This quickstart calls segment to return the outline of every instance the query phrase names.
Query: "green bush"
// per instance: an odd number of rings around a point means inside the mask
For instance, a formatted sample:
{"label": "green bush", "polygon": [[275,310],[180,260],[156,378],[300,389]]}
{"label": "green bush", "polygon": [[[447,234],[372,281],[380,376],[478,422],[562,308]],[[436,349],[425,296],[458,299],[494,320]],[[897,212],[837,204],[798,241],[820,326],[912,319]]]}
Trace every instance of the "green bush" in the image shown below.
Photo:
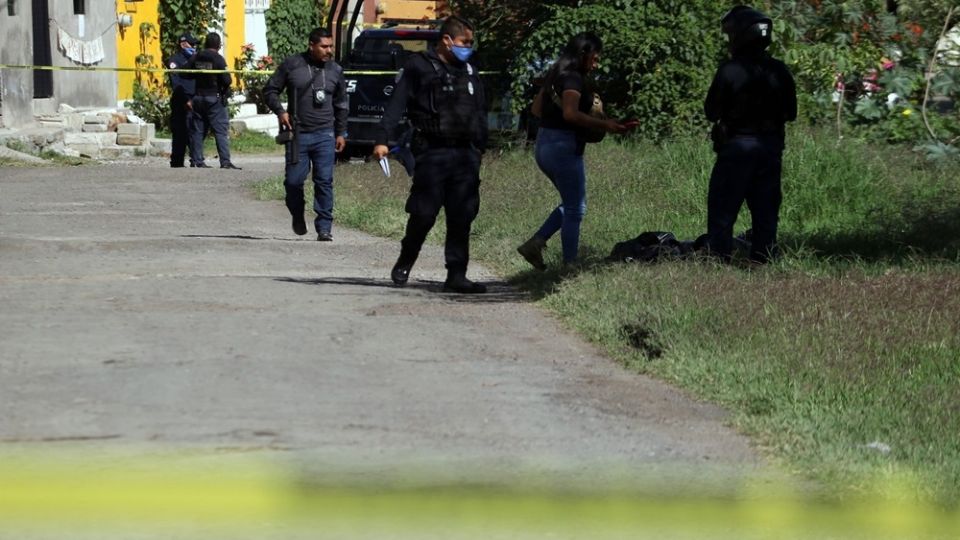
{"label": "green bush", "polygon": [[146,122],[154,124],[159,129],[164,128],[169,125],[170,115],[170,99],[164,88],[151,87],[135,81],[133,89],[133,99],[124,103],[125,107],[129,108],[135,114]]}
{"label": "green bush", "polygon": [[222,30],[222,22],[221,9],[223,5],[223,0],[161,0],[159,4],[159,17],[161,46],[164,58],[169,58],[178,52],[179,46],[176,41],[179,36],[188,32],[199,38],[200,42],[197,48],[202,48],[204,38],[209,29]]}
{"label": "green bush", "polygon": [[645,138],[659,140],[676,134],[702,130],[705,122],[702,112],[702,103],[721,55],[723,42],[718,22],[725,8],[712,1],[700,0],[684,2],[665,0],[646,2],[627,0],[594,2],[574,8],[557,7],[550,18],[537,28],[518,50],[511,71],[513,77],[512,92],[518,109],[529,103],[527,88],[533,79],[542,74],[572,36],[583,31],[595,32],[604,41],[604,48],[596,80],[608,114],[618,117],[636,117],[642,122],[636,133]]}
{"label": "green bush", "polygon": [[291,55],[302,52],[306,49],[309,33],[323,23],[324,3],[313,0],[274,0],[269,8],[265,13],[267,29],[267,36],[268,50],[271,56],[279,62]]}
{"label": "green bush", "polygon": [[[881,142],[916,145],[929,156],[947,157],[957,153],[952,146],[960,137],[960,121],[955,104],[953,111],[939,112],[928,106],[926,123],[923,118],[923,103],[928,92],[926,75],[931,65],[931,53],[948,18],[955,24],[960,17],[960,10],[954,9],[952,16],[947,2],[935,0],[917,0],[900,2],[894,13],[890,11],[886,2],[879,0],[825,0],[818,2],[775,2],[770,13],[775,19],[774,55],[782,55],[797,79],[803,117],[815,123],[832,122],[841,133],[850,133]],[[929,95],[938,103],[956,103],[960,98],[960,69],[943,65],[936,60],[929,82]],[[887,100],[894,93],[897,100]]]}

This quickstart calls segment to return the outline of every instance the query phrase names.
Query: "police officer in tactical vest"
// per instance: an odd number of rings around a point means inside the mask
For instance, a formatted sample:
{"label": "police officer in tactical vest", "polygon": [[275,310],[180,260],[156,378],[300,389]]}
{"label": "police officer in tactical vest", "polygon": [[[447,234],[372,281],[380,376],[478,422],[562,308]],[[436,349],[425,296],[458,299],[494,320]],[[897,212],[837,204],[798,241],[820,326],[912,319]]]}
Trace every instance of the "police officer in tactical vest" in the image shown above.
{"label": "police officer in tactical vest", "polygon": [[752,241],[749,257],[752,262],[765,263],[775,254],[779,209],[781,202],[781,170],[785,122],[796,119],[797,109],[795,83],[787,67],[765,51],[771,42],[772,22],[766,15],[752,8],[740,5],[733,8],[722,18],[722,31],[728,35],[731,58],[721,65],[715,75],[704,104],[706,116],[714,125],[712,136],[717,157],[711,176],[708,197],[708,247],[711,253],[729,262],[733,244],[733,228],[742,204],[746,201],[752,217]]}
{"label": "police officer in tactical vest", "polygon": [[221,169],[240,169],[231,162],[229,146],[229,117],[226,107],[227,99],[230,93],[231,77],[226,71],[227,67],[226,60],[218,53],[223,43],[219,34],[211,32],[206,37],[203,50],[196,53],[184,67],[190,69],[221,71],[221,73],[207,73],[189,74],[196,82],[195,95],[191,101],[193,127],[191,133],[191,156],[195,167],[208,168],[204,161],[203,152],[203,140],[207,131],[213,131],[215,138]]}
{"label": "police officer in tactical vest", "polygon": [[[189,108],[190,101],[195,93],[195,81],[170,71],[171,97],[170,104],[171,108],[170,123],[172,146],[170,161],[170,166],[175,168],[184,167],[184,160],[188,145],[192,123]],[[187,33],[180,36],[178,42],[178,51],[167,63],[169,69],[174,70],[184,67],[195,53],[198,41],[191,34]],[[191,156],[191,166],[195,165]]]}
{"label": "police officer in tactical vest", "polygon": [[479,166],[487,139],[486,109],[483,88],[477,69],[468,62],[473,50],[473,26],[458,16],[449,16],[440,27],[441,40],[435,49],[411,56],[398,76],[395,90],[382,119],[374,153],[380,159],[389,153],[387,142],[395,132],[404,110],[415,130],[410,148],[416,160],[412,185],[405,209],[409,215],[400,255],[390,275],[397,287],[405,285],[425,239],[442,207],[445,211],[447,229],[445,245],[447,276],[443,291],[469,294],[486,292],[486,286],[467,279],[466,274],[469,258],[469,237],[472,223],[479,210]]}

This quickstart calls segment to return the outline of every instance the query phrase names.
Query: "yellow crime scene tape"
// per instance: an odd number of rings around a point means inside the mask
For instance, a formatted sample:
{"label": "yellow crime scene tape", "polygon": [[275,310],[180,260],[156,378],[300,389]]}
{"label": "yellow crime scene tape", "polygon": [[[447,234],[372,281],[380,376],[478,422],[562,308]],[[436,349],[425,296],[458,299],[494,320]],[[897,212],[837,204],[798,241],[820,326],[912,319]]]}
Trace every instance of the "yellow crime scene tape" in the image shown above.
{"label": "yellow crime scene tape", "polygon": [[[45,538],[87,538],[76,531],[86,531],[93,538],[184,538],[188,537],[217,538],[525,538],[772,539],[851,539],[932,540],[960,538],[960,511],[911,501],[903,496],[838,503],[774,493],[762,481],[737,493],[711,497],[708,491],[692,493],[616,490],[606,492],[525,488],[522,478],[507,488],[481,484],[459,485],[432,481],[430,474],[409,473],[404,482],[337,484],[336,470],[309,474],[255,456],[191,451],[179,455],[150,453],[108,456],[108,452],[69,454],[0,454],[0,538],[32,538],[31,534],[46,534]],[[56,536],[57,531],[71,531],[67,536]]]}
{"label": "yellow crime scene tape", "polygon": [[[225,73],[247,75],[259,75],[268,76],[272,74],[273,70],[237,70],[233,69],[215,70],[185,69],[153,68],[146,68],[134,67],[130,68],[116,67],[56,66],[23,65],[9,64],[0,64],[0,69],[16,69],[50,71],[72,71],[95,72],[131,72],[164,73],[172,72],[183,73],[207,73],[214,74]],[[348,76],[361,75],[396,75],[398,70],[344,70],[344,74]],[[492,71],[480,71],[479,75],[498,75],[502,72]]]}

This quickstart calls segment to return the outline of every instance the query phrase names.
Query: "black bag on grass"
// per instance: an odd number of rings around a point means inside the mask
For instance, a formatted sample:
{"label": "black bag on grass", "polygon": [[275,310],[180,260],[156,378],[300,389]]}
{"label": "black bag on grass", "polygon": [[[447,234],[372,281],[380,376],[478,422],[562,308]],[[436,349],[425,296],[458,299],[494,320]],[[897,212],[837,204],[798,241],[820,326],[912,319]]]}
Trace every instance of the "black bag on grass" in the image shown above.
{"label": "black bag on grass", "polygon": [[694,241],[678,241],[673,233],[661,231],[647,231],[633,239],[616,243],[606,261],[619,262],[645,262],[650,263],[655,262],[663,258],[674,259],[684,258],[703,248],[706,241],[706,235],[702,235]]}

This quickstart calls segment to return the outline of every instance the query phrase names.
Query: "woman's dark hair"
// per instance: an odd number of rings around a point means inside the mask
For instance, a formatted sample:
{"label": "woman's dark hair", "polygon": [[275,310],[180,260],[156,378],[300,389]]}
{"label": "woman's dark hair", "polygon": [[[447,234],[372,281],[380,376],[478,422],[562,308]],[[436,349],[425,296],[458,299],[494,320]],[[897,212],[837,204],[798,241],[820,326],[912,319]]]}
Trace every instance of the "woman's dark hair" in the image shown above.
{"label": "woman's dark hair", "polygon": [[594,34],[589,32],[583,32],[572,37],[545,76],[544,87],[549,88],[555,81],[560,74],[576,71],[584,74],[588,67],[585,63],[585,58],[592,53],[600,53],[602,49],[602,40]]}

